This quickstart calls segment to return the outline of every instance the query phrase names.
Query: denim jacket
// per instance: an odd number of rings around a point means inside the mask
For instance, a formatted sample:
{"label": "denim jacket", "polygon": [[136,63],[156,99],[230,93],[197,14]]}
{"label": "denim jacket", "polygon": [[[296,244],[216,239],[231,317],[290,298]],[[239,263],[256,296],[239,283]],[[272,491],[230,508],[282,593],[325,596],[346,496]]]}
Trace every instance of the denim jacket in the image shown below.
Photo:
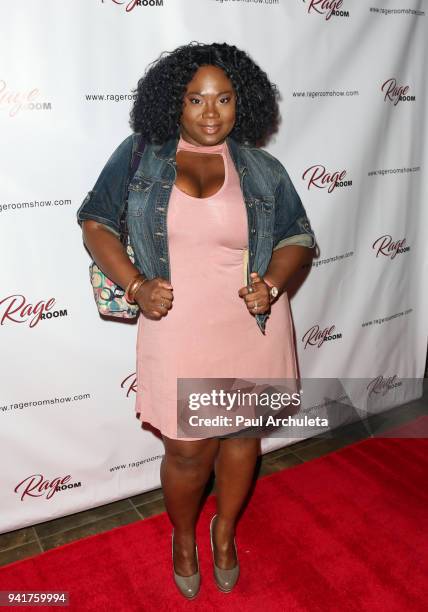
{"label": "denim jacket", "polygon": [[[253,271],[262,276],[266,273],[273,251],[289,244],[299,244],[311,248],[315,246],[316,240],[300,198],[286,170],[279,160],[263,149],[239,143],[228,136],[226,142],[239,177],[248,219],[248,257],[247,280]],[[135,254],[135,265],[140,272],[150,279],[158,276],[170,281],[170,268],[167,231],[167,214],[169,198],[176,176],[176,153],[178,142],[178,136],[161,144],[146,143],[138,168],[129,185],[127,221],[130,241]],[[87,195],[77,212],[77,218],[80,226],[85,219],[92,219],[105,225],[119,237],[119,223],[127,194],[127,186],[132,154],[137,142],[136,134],[131,134],[116,149],[106,163],[93,188]],[[268,314],[256,314],[255,319],[263,334]]]}

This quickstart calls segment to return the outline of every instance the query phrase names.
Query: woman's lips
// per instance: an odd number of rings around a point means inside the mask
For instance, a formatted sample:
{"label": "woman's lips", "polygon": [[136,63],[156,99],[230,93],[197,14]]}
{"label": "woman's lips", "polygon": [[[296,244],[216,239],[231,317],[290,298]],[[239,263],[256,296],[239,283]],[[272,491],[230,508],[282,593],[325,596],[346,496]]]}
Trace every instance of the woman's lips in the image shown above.
{"label": "woman's lips", "polygon": [[203,126],[204,125],[200,126],[202,130],[203,131],[208,134],[213,134],[219,131],[221,126],[220,125],[210,126],[207,125]]}

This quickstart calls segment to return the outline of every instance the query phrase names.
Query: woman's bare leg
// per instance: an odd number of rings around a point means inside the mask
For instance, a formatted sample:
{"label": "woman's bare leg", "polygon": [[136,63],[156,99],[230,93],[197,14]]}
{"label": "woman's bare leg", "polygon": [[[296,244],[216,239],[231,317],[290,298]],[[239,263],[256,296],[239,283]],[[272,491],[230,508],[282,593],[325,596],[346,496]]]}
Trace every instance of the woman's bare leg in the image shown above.
{"label": "woman's bare leg", "polygon": [[174,527],[174,563],[176,571],[179,575],[187,576],[194,574],[197,570],[195,554],[195,529],[198,512],[204,488],[213,469],[215,457],[219,447],[219,439],[210,439],[194,441],[175,440],[164,436],[165,454],[161,461],[160,474],[166,508],[171,521]]}
{"label": "woman's bare leg", "polygon": [[246,498],[253,480],[254,472],[260,447],[260,438],[228,438],[220,440],[220,446],[215,463],[217,510],[218,515],[213,524],[213,541],[217,566],[223,569],[232,569],[236,564],[236,557],[233,542],[237,517]]}

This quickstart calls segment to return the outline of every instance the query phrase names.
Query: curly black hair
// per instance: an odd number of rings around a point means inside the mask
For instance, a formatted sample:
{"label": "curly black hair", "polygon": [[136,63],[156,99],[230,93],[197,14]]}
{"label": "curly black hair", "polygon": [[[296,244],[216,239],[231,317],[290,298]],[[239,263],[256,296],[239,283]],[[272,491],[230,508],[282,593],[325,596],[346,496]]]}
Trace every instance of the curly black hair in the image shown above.
{"label": "curly black hair", "polygon": [[130,125],[132,130],[143,135],[147,142],[162,143],[179,134],[179,124],[185,91],[194,74],[201,65],[214,65],[222,68],[231,81],[236,94],[236,118],[234,127],[230,134],[237,142],[258,146],[262,145],[277,129],[279,118],[278,100],[280,96],[277,86],[270,81],[267,75],[251,58],[246,52],[226,43],[203,44],[192,40],[189,44],[180,46],[171,52],[164,51],[155,61],[148,65],[132,94],[136,95],[130,115]]}

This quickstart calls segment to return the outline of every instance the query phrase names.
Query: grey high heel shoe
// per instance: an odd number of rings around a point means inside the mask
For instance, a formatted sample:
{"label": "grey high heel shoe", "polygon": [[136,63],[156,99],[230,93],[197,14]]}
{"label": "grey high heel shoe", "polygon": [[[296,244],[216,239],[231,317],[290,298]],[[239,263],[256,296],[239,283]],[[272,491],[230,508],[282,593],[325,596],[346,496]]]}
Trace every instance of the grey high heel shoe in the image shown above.
{"label": "grey high heel shoe", "polygon": [[174,580],[178,588],[182,594],[188,599],[193,599],[198,594],[200,586],[200,572],[198,554],[198,548],[196,543],[196,553],[197,571],[195,574],[188,576],[182,576],[176,573],[174,565],[173,551],[174,549],[174,528],[172,531],[172,560],[173,568]]}
{"label": "grey high heel shoe", "polygon": [[212,529],[213,522],[215,517],[219,515],[215,514],[212,518],[210,524],[210,535],[211,547],[213,559],[214,575],[216,584],[219,589],[224,592],[230,592],[233,588],[237,582],[240,570],[237,552],[236,542],[234,537],[234,544],[237,561],[236,566],[230,569],[223,569],[218,567],[215,563],[214,548],[213,544]]}

